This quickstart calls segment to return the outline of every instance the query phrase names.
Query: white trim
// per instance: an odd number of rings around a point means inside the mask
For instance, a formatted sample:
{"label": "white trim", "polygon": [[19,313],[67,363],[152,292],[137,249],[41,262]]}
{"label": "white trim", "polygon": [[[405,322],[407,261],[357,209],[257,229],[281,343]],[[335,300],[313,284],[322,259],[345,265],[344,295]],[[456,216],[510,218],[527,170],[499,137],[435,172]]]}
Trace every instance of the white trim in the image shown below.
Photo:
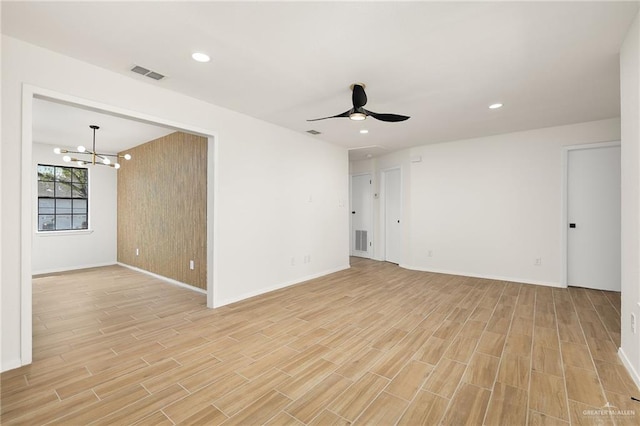
{"label": "white trim", "polygon": [[206,295],[208,291],[193,286],[155,273],[136,267],[124,263],[118,262],[116,263],[119,265],[127,268],[153,277],[168,283],[174,285],[188,289]]}
{"label": "white trim", "polygon": [[95,231],[90,229],[88,230],[72,230],[50,231],[35,231],[34,234],[39,237],[45,237],[66,236],[87,235],[91,234]]}
{"label": "white trim", "polygon": [[26,365],[32,363],[32,256],[33,212],[32,189],[33,181],[32,172],[33,138],[32,134],[33,112],[33,100],[35,89],[25,84],[22,88],[22,126],[21,130],[22,142],[21,199],[21,282],[20,320],[21,332],[20,354],[21,365]]}
{"label": "white trim", "polygon": [[[217,132],[114,106],[23,83],[22,88],[22,106],[21,139],[22,148],[21,193],[21,219],[20,226],[21,240],[20,325],[21,346],[20,365],[26,365],[32,363],[32,250],[33,226],[32,174],[33,138],[32,134],[33,114],[33,98],[38,98],[67,103],[83,108],[87,108],[123,117],[153,124],[157,124],[198,135],[208,137],[207,214],[207,292],[207,307],[213,307],[217,274],[215,267],[217,252],[213,238],[217,233],[217,208],[215,202],[217,191],[218,149],[219,140]],[[208,172],[212,166],[213,172]]]}
{"label": "white trim", "polygon": [[207,225],[207,274],[206,278],[207,296],[207,308],[215,308],[215,288],[214,283],[219,283],[218,268],[214,268],[214,265],[219,265],[217,256],[219,251],[217,245],[217,239],[213,237],[217,236],[218,222],[218,203],[215,203],[215,197],[218,192],[218,168],[217,164],[219,156],[218,143],[216,143],[212,137],[209,137],[207,148],[207,217],[206,221]]}
{"label": "white trim", "polygon": [[48,269],[39,271],[33,271],[32,276],[48,274],[79,270],[99,267],[112,266],[117,264],[117,262],[104,262],[104,263],[84,265],[68,267]]}
{"label": "white trim", "polygon": [[307,281],[352,268],[350,265],[345,265],[339,267],[316,273],[294,280],[274,285],[268,288],[257,291],[249,292],[243,294],[232,298],[218,300],[216,307],[224,306],[233,303],[242,301],[246,299],[281,289],[295,285],[301,284]]}
{"label": "white trim", "polygon": [[510,282],[525,284],[541,285],[550,287],[563,288],[562,283],[532,280],[525,279],[521,278],[479,274],[457,271],[418,267],[414,267],[406,264],[402,264],[398,266],[406,269],[418,271],[452,275],[477,278]]}
{"label": "white trim", "polygon": [[0,372],[4,372],[18,368],[22,366],[21,361],[20,359],[15,359],[5,363],[1,365],[0,366]]}
{"label": "white trim", "polygon": [[561,197],[561,217],[560,224],[561,228],[560,232],[561,238],[561,264],[562,272],[560,285],[564,288],[568,288],[568,163],[569,151],[577,150],[594,149],[621,146],[621,141],[607,141],[585,144],[563,146],[561,155],[562,155]]}
{"label": "white trim", "polygon": [[636,371],[632,364],[626,355],[621,346],[618,351],[618,355],[620,359],[638,388],[640,391],[640,372]]}

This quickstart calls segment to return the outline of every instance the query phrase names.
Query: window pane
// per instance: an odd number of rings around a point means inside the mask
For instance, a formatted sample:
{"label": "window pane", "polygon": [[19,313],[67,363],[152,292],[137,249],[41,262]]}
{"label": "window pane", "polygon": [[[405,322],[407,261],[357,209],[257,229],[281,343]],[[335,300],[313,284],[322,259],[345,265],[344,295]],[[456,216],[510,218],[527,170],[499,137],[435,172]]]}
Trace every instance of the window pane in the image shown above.
{"label": "window pane", "polygon": [[70,199],[56,199],[56,209],[55,213],[58,215],[63,214],[71,214],[72,212],[72,204]]}
{"label": "window pane", "polygon": [[74,183],[81,184],[86,184],[88,181],[88,170],[83,168],[74,168],[70,169],[72,172],[72,180]]}
{"label": "window pane", "polygon": [[38,230],[47,231],[81,229],[88,229],[88,178],[89,173],[87,168],[68,167],[38,164],[37,168],[38,174]]}
{"label": "window pane", "polygon": [[86,184],[76,183],[75,182],[72,186],[72,197],[75,198],[88,198],[88,188]]}
{"label": "window pane", "polygon": [[55,229],[54,216],[52,215],[39,215],[39,223],[38,230],[41,231],[46,231],[53,230]]}
{"label": "window pane", "polygon": [[73,229],[88,229],[87,215],[73,215]]}
{"label": "window pane", "polygon": [[40,181],[38,183],[38,196],[41,197],[54,197],[54,182]]}
{"label": "window pane", "polygon": [[54,166],[38,165],[38,180],[49,181],[53,181],[54,179]]}
{"label": "window pane", "polygon": [[55,221],[56,226],[55,227],[56,230],[68,230],[72,229],[71,226],[71,215],[57,215]]}
{"label": "window pane", "polygon": [[41,215],[51,215],[55,213],[55,199],[50,199],[42,198],[38,200],[38,213]]}
{"label": "window pane", "polygon": [[56,167],[55,169],[56,179],[57,181],[64,182],[70,182],[71,180],[71,173],[70,168],[64,167]]}
{"label": "window pane", "polygon": [[60,183],[56,183],[56,187],[55,194],[56,197],[70,198],[71,196],[71,188],[69,183],[59,182]]}
{"label": "window pane", "polygon": [[85,214],[86,216],[87,210],[87,200],[83,199],[75,199],[72,201],[73,213],[74,214]]}

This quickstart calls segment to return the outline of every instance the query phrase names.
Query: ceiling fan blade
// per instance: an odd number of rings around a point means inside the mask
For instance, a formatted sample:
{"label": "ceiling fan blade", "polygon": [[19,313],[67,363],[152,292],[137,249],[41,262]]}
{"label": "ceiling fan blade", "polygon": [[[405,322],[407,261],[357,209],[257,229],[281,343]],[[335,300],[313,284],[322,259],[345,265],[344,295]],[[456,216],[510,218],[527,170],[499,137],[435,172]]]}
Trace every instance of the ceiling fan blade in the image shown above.
{"label": "ceiling fan blade", "polygon": [[363,86],[358,84],[354,84],[352,91],[352,102],[355,110],[367,104],[367,97]]}
{"label": "ceiling fan blade", "polygon": [[367,113],[366,114],[378,120],[388,122],[397,122],[404,121],[410,118],[409,116],[399,115],[398,114],[380,113],[373,112],[368,110],[363,110]]}
{"label": "ceiling fan blade", "polygon": [[328,119],[333,118],[349,117],[349,116],[353,110],[351,109],[343,113],[337,115],[326,117],[314,119],[309,119],[305,121],[316,121]]}

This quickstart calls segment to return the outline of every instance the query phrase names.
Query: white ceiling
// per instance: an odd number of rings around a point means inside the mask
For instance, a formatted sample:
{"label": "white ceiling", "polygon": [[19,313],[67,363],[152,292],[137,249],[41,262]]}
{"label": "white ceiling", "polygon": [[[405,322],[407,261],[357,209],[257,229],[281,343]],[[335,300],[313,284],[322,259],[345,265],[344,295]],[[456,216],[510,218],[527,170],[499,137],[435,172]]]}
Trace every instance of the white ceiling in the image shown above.
{"label": "white ceiling", "polygon": [[88,126],[97,125],[101,128],[96,131],[96,150],[105,153],[117,153],[174,132],[175,130],[132,120],[112,115],[41,99],[34,99],[33,106],[33,142],[53,145],[63,148],[74,148],[81,144],[87,148],[92,147],[93,130]]}
{"label": "white ceiling", "polygon": [[[173,2],[2,2],[2,33],[152,84],[179,92],[301,132],[314,129],[323,133],[315,137],[351,148],[374,147],[370,152],[379,153],[418,145],[620,116],[618,49],[639,6],[636,2]],[[369,101],[366,109],[412,116],[409,121],[387,124],[370,118],[361,123],[342,118],[309,123],[306,119],[335,115],[351,107],[350,83],[365,82]],[[129,71],[136,64],[168,76],[159,82]],[[199,50],[213,57],[208,64],[195,63],[189,56]],[[502,109],[490,110],[486,107],[493,102],[505,103]],[[364,127],[370,131],[365,136],[358,132]]]}

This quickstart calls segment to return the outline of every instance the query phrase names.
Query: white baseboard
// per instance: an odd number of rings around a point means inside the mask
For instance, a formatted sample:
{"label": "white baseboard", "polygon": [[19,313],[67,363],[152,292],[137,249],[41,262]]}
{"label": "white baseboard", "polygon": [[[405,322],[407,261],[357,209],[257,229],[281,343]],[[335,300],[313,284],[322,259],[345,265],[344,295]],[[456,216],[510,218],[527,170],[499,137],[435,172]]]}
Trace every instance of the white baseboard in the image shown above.
{"label": "white baseboard", "polygon": [[114,260],[110,262],[94,264],[82,265],[71,266],[59,268],[54,268],[36,271],[32,271],[32,275],[40,275],[56,273],[85,269],[101,267],[110,266],[117,264]]}
{"label": "white baseboard", "polygon": [[622,348],[619,348],[618,352],[618,356],[634,381],[640,391],[640,374],[636,371],[634,367],[626,355]]}
{"label": "white baseboard", "polygon": [[513,277],[509,277],[471,273],[459,271],[444,270],[440,269],[419,267],[403,264],[399,265],[399,266],[406,269],[424,272],[428,272],[462,276],[485,279],[513,282],[525,284],[541,285],[544,286],[560,288],[567,288],[560,283],[554,282],[539,281]]}
{"label": "white baseboard", "polygon": [[16,359],[8,362],[5,362],[0,365],[0,372],[3,372],[11,370],[18,368],[22,366],[22,363],[20,359]]}
{"label": "white baseboard", "polygon": [[153,277],[166,282],[170,284],[182,287],[202,294],[207,294],[206,290],[200,289],[191,285],[160,275],[153,273],[149,271],[126,264],[119,262],[117,264],[119,265]]}
{"label": "white baseboard", "polygon": [[327,270],[306,276],[293,280],[277,284],[257,291],[244,293],[236,297],[219,300],[216,299],[214,294],[214,308],[222,307],[223,306],[273,291],[302,283],[306,281],[324,276],[350,268],[350,265],[345,265],[339,267]]}

